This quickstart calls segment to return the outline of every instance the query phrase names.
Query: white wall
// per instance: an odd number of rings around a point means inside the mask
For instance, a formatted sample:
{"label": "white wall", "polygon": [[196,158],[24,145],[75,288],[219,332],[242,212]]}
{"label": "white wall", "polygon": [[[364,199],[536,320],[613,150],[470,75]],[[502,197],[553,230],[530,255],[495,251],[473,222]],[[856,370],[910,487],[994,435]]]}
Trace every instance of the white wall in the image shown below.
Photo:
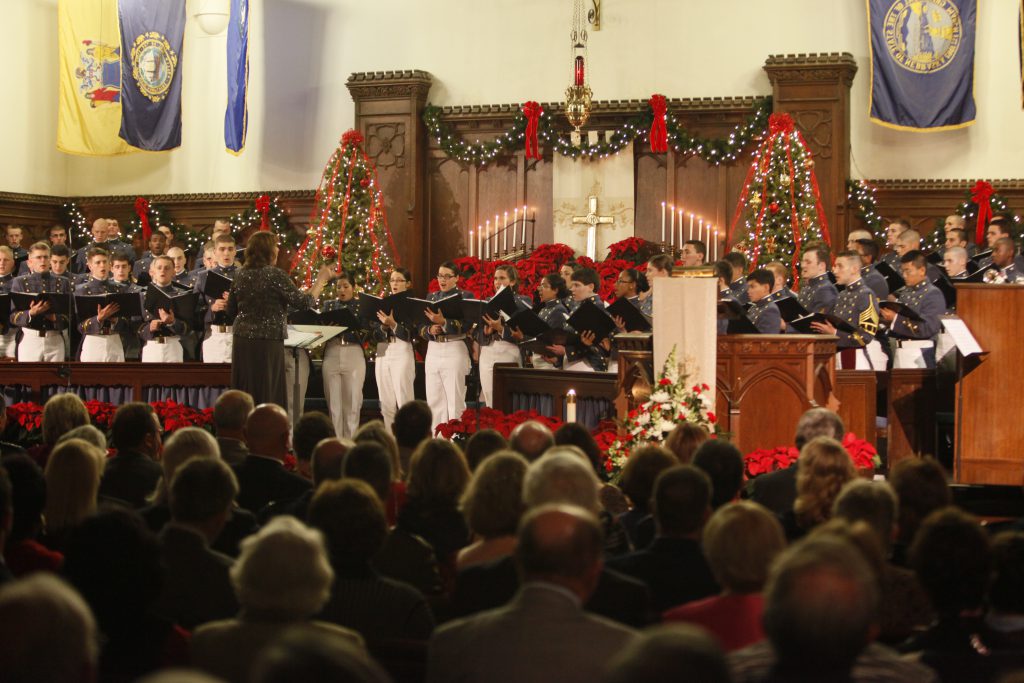
{"label": "white wall", "polygon": [[[55,54],[43,56],[49,67],[31,66],[41,83],[34,90],[47,96],[44,116],[0,112],[3,131],[25,129],[28,135],[5,133],[2,147],[20,160],[43,156],[39,171],[23,176],[7,168],[0,172],[0,188],[42,192],[65,186],[71,195],[307,189],[316,186],[323,166],[343,131],[353,124],[353,105],[344,84],[350,72],[418,68],[432,72],[436,82],[429,98],[440,105],[559,100],[570,78],[568,30],[571,4],[566,0],[429,0],[251,0],[249,134],[247,150],[237,159],[224,151],[222,133],[225,96],[224,36],[206,37],[190,19],[185,38],[183,147],[173,152],[104,159],[65,157],[53,150],[56,91]],[[604,26],[590,40],[590,81],[598,99],[646,98],[654,92],[683,97],[761,95],[771,91],[761,66],[769,53],[852,52],[859,66],[852,97],[853,176],[879,178],[1021,178],[1019,159],[1024,151],[1024,127],[1017,62],[1017,1],[980,0],[976,92],[978,123],[964,130],[929,134],[895,132],[868,122],[866,112],[869,72],[865,10],[861,0],[799,0],[720,2],[701,0],[605,0]],[[39,15],[53,12],[54,0],[3,0],[30,8],[16,13],[33,36],[52,35]],[[10,22],[0,32],[16,39]]]}

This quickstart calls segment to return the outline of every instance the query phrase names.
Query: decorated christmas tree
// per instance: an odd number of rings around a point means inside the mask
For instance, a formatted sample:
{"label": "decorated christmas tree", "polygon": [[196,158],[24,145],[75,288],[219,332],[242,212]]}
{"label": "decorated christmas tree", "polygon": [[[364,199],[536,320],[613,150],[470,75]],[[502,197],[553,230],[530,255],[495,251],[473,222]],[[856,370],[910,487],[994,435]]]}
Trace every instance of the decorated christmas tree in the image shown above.
{"label": "decorated christmas tree", "polygon": [[812,155],[801,133],[796,129],[792,118],[784,113],[770,115],[768,135],[757,151],[746,178],[730,229],[729,244],[733,246],[740,244],[753,268],[778,260],[790,265],[796,279],[802,246],[812,240],[830,241],[826,219],[822,206]]}
{"label": "decorated christmas tree", "polygon": [[[342,135],[341,144],[327,162],[315,198],[315,203],[309,231],[291,266],[292,277],[301,285],[309,286],[322,266],[327,263],[337,272],[347,271],[353,274],[357,286],[370,293],[380,293],[385,289],[391,268],[397,264],[394,246],[387,224],[383,198],[377,178],[376,168],[363,149],[363,136],[357,131],[351,130]],[[323,296],[333,297],[333,290],[328,286]]]}

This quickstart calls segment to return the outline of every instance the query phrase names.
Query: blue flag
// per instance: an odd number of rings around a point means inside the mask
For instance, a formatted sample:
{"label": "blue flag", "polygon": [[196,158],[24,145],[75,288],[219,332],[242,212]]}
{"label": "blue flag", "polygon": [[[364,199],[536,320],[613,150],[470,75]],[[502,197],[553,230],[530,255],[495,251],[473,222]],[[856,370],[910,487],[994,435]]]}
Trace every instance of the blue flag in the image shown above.
{"label": "blue flag", "polygon": [[249,0],[231,0],[230,15],[227,40],[228,98],[225,116],[225,144],[228,150],[238,154],[244,148],[247,129],[247,90],[248,68],[248,24]]}
{"label": "blue flag", "polygon": [[927,132],[965,127],[972,124],[977,116],[974,98],[974,61],[977,0],[867,0],[872,71],[869,104],[869,114],[872,121],[891,128]]}
{"label": "blue flag", "polygon": [[136,148],[153,151],[173,149],[181,145],[181,63],[185,18],[185,0],[118,0],[121,41],[122,81],[121,93],[122,113],[120,137]]}

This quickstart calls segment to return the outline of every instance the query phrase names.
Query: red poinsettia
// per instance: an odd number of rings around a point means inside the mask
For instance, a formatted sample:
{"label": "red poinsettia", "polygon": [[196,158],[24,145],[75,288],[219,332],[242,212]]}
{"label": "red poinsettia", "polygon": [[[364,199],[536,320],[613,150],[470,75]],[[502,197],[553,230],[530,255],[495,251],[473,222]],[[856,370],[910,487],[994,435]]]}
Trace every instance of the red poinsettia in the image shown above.
{"label": "red poinsettia", "polygon": [[[780,446],[770,449],[758,449],[744,456],[747,478],[752,478],[767,473],[788,467],[796,461],[800,452],[793,446]],[[872,470],[881,463],[876,450],[871,444],[851,432],[844,435],[842,442],[857,469],[863,471]]]}

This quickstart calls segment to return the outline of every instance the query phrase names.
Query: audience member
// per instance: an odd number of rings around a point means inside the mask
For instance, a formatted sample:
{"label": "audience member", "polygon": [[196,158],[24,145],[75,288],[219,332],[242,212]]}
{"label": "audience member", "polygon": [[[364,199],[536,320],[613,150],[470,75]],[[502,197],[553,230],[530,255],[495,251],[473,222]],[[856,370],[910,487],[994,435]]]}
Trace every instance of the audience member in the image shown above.
{"label": "audience member", "polygon": [[1024,646],[1024,533],[1017,531],[1005,531],[996,535],[991,543],[993,570],[991,583],[988,593],[988,611],[985,617],[985,625],[990,645],[1001,650],[1012,650],[1020,653]]}
{"label": "audience member", "polygon": [[161,427],[152,406],[148,403],[132,402],[121,405],[116,411],[112,422],[111,433],[113,444],[117,451],[116,455],[107,461],[100,486],[100,496],[105,499],[121,503],[137,510],[146,504],[146,500],[155,490],[162,474],[162,468],[156,461],[160,455],[162,446]]}
{"label": "audience member", "polygon": [[629,538],[631,546],[639,551],[648,547],[655,535],[655,524],[650,512],[651,502],[655,481],[660,473],[679,463],[672,453],[661,446],[648,445],[636,448],[632,451],[622,471],[619,487],[632,503],[632,508],[618,518]]}
{"label": "audience member", "polygon": [[50,453],[61,436],[75,427],[90,424],[90,417],[88,411],[83,402],[76,394],[68,392],[54,395],[44,405],[41,425],[42,431],[42,443],[29,451],[31,455],[41,467],[45,467]]}
{"label": "audience member", "polygon": [[906,552],[924,519],[934,511],[951,504],[952,498],[947,482],[946,474],[938,463],[930,458],[906,458],[896,463],[889,472],[889,481],[895,491],[898,499],[897,539],[893,546],[892,559],[895,564],[906,565]]}
{"label": "audience member", "polygon": [[342,478],[343,463],[346,453],[356,444],[348,439],[328,438],[317,444],[313,451],[312,464],[313,487],[317,487],[323,482]]}
{"label": "audience member", "polygon": [[536,461],[551,447],[555,445],[552,432],[546,425],[534,420],[528,420],[516,426],[510,434],[509,447],[523,456],[530,462]]}
{"label": "audience member", "polygon": [[[796,496],[797,462],[787,468],[758,476],[752,480],[749,489],[750,499],[764,506],[780,517],[792,509]],[[845,427],[840,417],[834,412],[824,408],[811,408],[800,417],[796,426],[794,444],[798,450],[815,437],[827,436],[840,441],[845,433]]]}
{"label": "audience member", "polygon": [[356,633],[336,625],[310,620],[327,602],[334,577],[322,535],[289,516],[274,517],[261,531],[243,541],[241,555],[231,570],[231,579],[241,610],[237,618],[211,622],[201,626],[194,632],[192,643],[192,662],[196,666],[231,683],[249,683],[255,660],[253,654],[267,648],[292,626],[303,624],[333,639],[347,641],[363,649],[363,639]]}
{"label": "audience member", "polygon": [[396,413],[392,429],[399,447],[401,470],[401,474],[399,478],[405,480],[408,476],[412,454],[421,443],[432,436],[431,427],[433,423],[432,413],[428,404],[422,400],[412,400],[400,407]]}
{"label": "audience member", "polygon": [[523,578],[522,586],[507,606],[453,622],[439,629],[431,641],[428,660],[428,680],[434,683],[449,681],[502,683],[524,681],[569,683],[598,681],[612,656],[636,637],[635,631],[581,610],[595,590],[602,570],[602,541],[600,524],[590,511],[570,506],[542,506],[526,514],[521,525],[515,559]]}
{"label": "audience member", "polygon": [[762,591],[772,562],[785,547],[786,543],[781,525],[775,516],[758,504],[746,500],[720,508],[711,516],[703,531],[703,549],[714,578],[722,588],[722,593],[669,610],[663,614],[664,621],[688,622],[701,627],[716,638],[723,649],[730,652],[761,641],[765,637],[762,625],[763,603]]}
{"label": "audience member", "polygon": [[66,543],[73,530],[96,512],[98,493],[106,454],[84,440],[72,439],[59,444],[52,452],[44,472],[47,492],[44,516],[46,527],[40,542],[51,550],[63,551]]}
{"label": "audience member", "polygon": [[482,462],[491,455],[508,447],[508,442],[501,433],[493,429],[482,429],[472,434],[466,443],[465,456],[471,472],[476,472]]}
{"label": "audience member", "polygon": [[308,480],[312,480],[312,454],[315,446],[323,440],[329,438],[336,437],[336,432],[331,418],[322,412],[313,411],[302,414],[294,427],[292,440],[293,450],[296,460],[296,473]]}
{"label": "audience member", "polygon": [[681,422],[670,432],[664,443],[664,447],[674,454],[680,464],[690,464],[696,451],[709,437],[708,431],[703,427],[690,422]]}
{"label": "audience member", "polygon": [[646,629],[641,635],[619,651],[610,662],[601,681],[605,683],[676,683],[685,671],[685,679],[704,683],[731,683],[731,678],[722,648],[704,630],[685,624],[673,624]]}
{"label": "audience member", "polygon": [[[371,567],[371,560],[383,545],[388,533],[383,507],[375,491],[364,481],[348,478],[327,483],[318,488],[309,508],[309,523],[324,534],[334,573],[334,581],[330,597],[319,618],[356,630],[369,643],[399,640],[427,640],[434,627],[434,619],[423,595],[410,585],[381,576]],[[362,446],[358,445],[349,453],[350,458]]]}
{"label": "audience member", "polygon": [[[607,566],[645,582],[650,590],[652,605],[655,611],[660,613],[671,607],[716,594],[720,590],[705,559],[700,540],[703,527],[711,511],[712,483],[706,473],[693,465],[676,465],[661,471],[653,485],[652,506],[656,534],[649,547],[627,556],[610,560]],[[665,452],[665,456],[673,460],[672,456]]]}
{"label": "audience member", "polygon": [[339,683],[391,683],[391,679],[381,667],[356,646],[342,639],[330,637],[318,631],[301,626],[296,626],[289,629],[259,656],[253,667],[251,680],[255,683],[286,683],[324,681]]}
{"label": "audience member", "polygon": [[39,574],[21,580],[5,588],[0,594],[0,672],[5,683],[92,683],[95,679],[98,663],[96,623],[88,606],[76,592],[61,580],[51,575]]}
{"label": "audience member", "polygon": [[706,473],[709,477],[712,485],[711,494],[711,510],[716,510],[724,505],[737,499],[742,488],[744,467],[743,456],[734,444],[720,439],[709,440],[699,446],[693,457],[692,464]]}
{"label": "audience member", "polygon": [[794,540],[803,536],[815,526],[831,518],[833,504],[843,486],[857,476],[851,457],[841,443],[829,437],[821,436],[813,439],[802,448],[797,463],[797,496],[792,509],[782,516],[783,526],[788,540]]}
{"label": "audience member", "polygon": [[5,468],[0,467],[0,585],[12,582],[15,578],[5,561],[5,547],[9,539],[14,517],[13,502],[13,493],[10,479]]}
{"label": "audience member", "polygon": [[937,680],[933,672],[920,664],[904,660],[883,646],[870,643],[872,627],[878,606],[878,591],[874,575],[863,555],[847,542],[826,535],[800,541],[783,552],[773,564],[765,590],[763,626],[768,639],[730,654],[729,661],[735,683],[758,683],[769,681],[848,681],[852,683],[883,681],[898,683],[933,683]]}
{"label": "audience member", "polygon": [[401,472],[401,464],[399,447],[396,439],[381,420],[373,420],[360,426],[356,432],[353,438],[356,443],[371,442],[376,443],[383,447],[391,461],[391,479],[389,483],[390,490],[386,496],[381,498],[386,510],[389,526],[394,525],[399,512],[406,502],[406,485],[399,473]]}
{"label": "audience member", "polygon": [[522,499],[523,482],[528,465],[526,459],[512,450],[498,451],[485,460],[475,472],[462,496],[460,507],[475,540],[472,544],[460,550],[456,559],[456,569],[461,570],[472,565],[491,561],[511,555],[515,548],[518,523],[525,509]]}
{"label": "audience member", "polygon": [[607,479],[607,473],[604,466],[604,456],[589,429],[581,423],[575,422],[570,422],[564,424],[554,432],[554,445],[572,445],[580,449],[586,456],[599,479]]}
{"label": "audience member", "polygon": [[93,425],[90,424],[77,427],[66,432],[58,439],[57,443],[59,444],[66,440],[74,438],[85,440],[106,453],[108,449],[108,442],[105,434]]}
{"label": "audience member", "polygon": [[233,467],[240,489],[238,500],[240,506],[259,515],[265,506],[274,501],[291,500],[312,488],[310,482],[302,477],[285,470],[283,461],[290,451],[290,426],[287,413],[279,406],[272,404],[260,404],[248,417],[245,428],[245,440],[250,452],[243,462]]}
{"label": "audience member", "polygon": [[12,574],[17,578],[37,571],[57,572],[63,561],[63,554],[48,549],[37,541],[43,525],[43,517],[47,496],[46,482],[42,470],[26,453],[4,457],[1,466],[8,474],[12,490],[11,501],[13,515],[9,535],[2,553],[3,560]]}
{"label": "audience member", "polygon": [[161,556],[167,572],[156,611],[190,631],[204,622],[232,617],[238,609],[228,574],[234,560],[228,556],[211,549],[210,545],[222,531],[230,514],[238,488],[237,482],[229,467],[218,458],[200,457],[190,459],[177,468],[171,479],[169,498],[172,520],[160,533]]}
{"label": "audience member", "polygon": [[71,536],[66,546],[64,574],[91,607],[103,636],[99,669],[99,680],[127,681],[166,666],[185,665],[188,660],[188,634],[152,610],[161,592],[162,568],[158,541],[134,512],[115,507],[85,520]]}
{"label": "audience member", "polygon": [[254,409],[254,403],[250,394],[240,390],[230,390],[221,394],[215,403],[212,417],[218,443],[223,460],[231,466],[237,465],[245,459],[249,452],[244,439],[244,430],[247,419]]}

